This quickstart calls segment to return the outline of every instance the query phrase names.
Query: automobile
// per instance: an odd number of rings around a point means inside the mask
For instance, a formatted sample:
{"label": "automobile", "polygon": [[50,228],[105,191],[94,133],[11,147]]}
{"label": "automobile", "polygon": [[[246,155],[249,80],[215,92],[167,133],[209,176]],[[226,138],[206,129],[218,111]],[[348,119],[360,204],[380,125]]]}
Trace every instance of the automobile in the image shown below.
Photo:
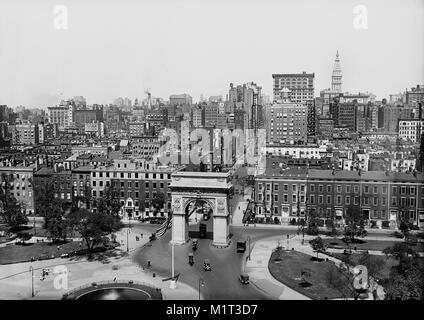
{"label": "automobile", "polygon": [[211,271],[211,267],[209,259],[205,259],[204,262],[204,271]]}
{"label": "automobile", "polygon": [[249,284],[249,276],[246,274],[241,274],[239,277],[239,281],[243,284]]}
{"label": "automobile", "polygon": [[239,240],[241,241],[237,241],[237,244],[236,249],[237,253],[242,253],[246,251],[246,240]]}
{"label": "automobile", "polygon": [[156,240],[156,236],[153,232],[149,238],[150,241]]}
{"label": "automobile", "polygon": [[61,258],[68,258],[69,257],[69,253],[63,253],[62,255],[61,253]]}

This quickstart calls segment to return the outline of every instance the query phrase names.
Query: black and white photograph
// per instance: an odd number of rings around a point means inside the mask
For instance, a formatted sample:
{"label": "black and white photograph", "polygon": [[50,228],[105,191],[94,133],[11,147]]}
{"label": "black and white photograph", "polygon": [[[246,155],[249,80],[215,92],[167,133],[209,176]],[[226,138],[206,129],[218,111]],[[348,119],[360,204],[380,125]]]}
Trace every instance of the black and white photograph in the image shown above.
{"label": "black and white photograph", "polygon": [[214,316],[257,318],[268,301],[278,311],[288,303],[302,303],[306,309],[316,300],[337,300],[341,303],[375,300],[424,300],[424,1],[418,0],[64,0],[0,0],[0,300],[55,300],[78,305],[78,300],[138,300],[144,310],[156,310],[158,316],[198,318]]}

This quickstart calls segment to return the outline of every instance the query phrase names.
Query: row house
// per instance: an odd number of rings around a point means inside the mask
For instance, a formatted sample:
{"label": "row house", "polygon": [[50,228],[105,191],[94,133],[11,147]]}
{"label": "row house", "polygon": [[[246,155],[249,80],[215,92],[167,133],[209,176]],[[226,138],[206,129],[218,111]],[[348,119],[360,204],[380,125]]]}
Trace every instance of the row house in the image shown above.
{"label": "row house", "polygon": [[[171,180],[171,174],[178,169],[166,166],[158,166],[147,163],[139,163],[129,160],[115,160],[111,165],[94,167],[91,172],[91,188],[93,197],[102,197],[106,188],[115,188],[119,193],[119,197],[122,208],[121,207],[120,216],[128,218],[148,218],[157,215],[165,218],[171,209],[171,195],[169,187]],[[163,193],[165,200],[163,205],[157,213],[153,207],[153,200],[158,193]]]}
{"label": "row house", "polygon": [[330,220],[339,226],[343,226],[347,219],[362,217],[368,227],[396,229],[401,220],[405,219],[422,228],[424,224],[424,177],[422,173],[398,173],[381,171],[355,172],[332,170],[300,169],[281,170],[279,172],[268,170],[265,175],[256,179],[255,191],[256,212],[257,216],[275,216],[283,223],[289,222],[296,223],[305,219],[307,214],[314,212],[318,214],[322,226],[326,225]]}
{"label": "row house", "polygon": [[25,211],[27,215],[32,214],[34,211],[33,177],[35,171],[36,171],[37,164],[22,165],[12,166],[11,164],[7,165],[3,161],[0,166],[0,186],[5,192],[8,188],[9,191],[22,206]]}

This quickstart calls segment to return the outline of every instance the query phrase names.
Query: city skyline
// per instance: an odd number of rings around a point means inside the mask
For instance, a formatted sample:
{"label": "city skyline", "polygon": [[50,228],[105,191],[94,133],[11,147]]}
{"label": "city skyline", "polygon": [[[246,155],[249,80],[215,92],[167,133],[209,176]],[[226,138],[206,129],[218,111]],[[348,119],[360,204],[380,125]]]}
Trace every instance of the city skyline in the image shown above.
{"label": "city skyline", "polygon": [[[55,105],[62,99],[78,95],[86,97],[88,103],[108,104],[118,97],[145,98],[144,90],[149,90],[153,96],[167,98],[173,94],[189,93],[197,102],[200,96],[227,95],[229,83],[244,83],[252,81],[263,87],[263,93],[272,96],[272,73],[315,73],[315,96],[319,96],[319,91],[330,88],[335,54],[338,49],[343,71],[343,91],[356,92],[370,91],[381,99],[423,83],[424,25],[422,19],[424,8],[422,1],[367,1],[360,3],[353,1],[267,1],[266,5],[255,1],[207,2],[198,3],[186,0],[177,3],[166,1],[160,3],[127,1],[127,5],[93,1],[89,3],[64,1],[67,11],[67,30],[57,30],[53,27],[57,2],[49,1],[33,4],[27,1],[14,2],[5,0],[0,6],[0,69],[3,75],[0,80],[0,103],[11,106],[44,107]],[[354,8],[364,4],[368,13],[368,29],[355,30],[353,22],[355,18]],[[251,22],[260,17],[265,17],[259,25]]]}

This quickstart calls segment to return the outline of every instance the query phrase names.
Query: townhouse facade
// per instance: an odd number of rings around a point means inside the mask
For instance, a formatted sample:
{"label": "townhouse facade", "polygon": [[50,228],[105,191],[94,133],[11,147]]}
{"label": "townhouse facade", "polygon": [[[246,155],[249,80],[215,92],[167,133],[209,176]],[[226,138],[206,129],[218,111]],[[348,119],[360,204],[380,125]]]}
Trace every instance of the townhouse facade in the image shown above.
{"label": "townhouse facade", "polygon": [[303,169],[277,169],[272,172],[268,171],[262,176],[257,177],[255,184],[255,194],[256,216],[261,217],[276,217],[283,223],[298,223],[307,219],[307,215],[313,212],[317,213],[322,226],[328,225],[329,220],[342,227],[348,219],[362,217],[368,227],[397,229],[401,220],[406,219],[420,228],[424,228],[424,175],[420,173],[398,173],[379,171],[362,172],[311,169]]}

